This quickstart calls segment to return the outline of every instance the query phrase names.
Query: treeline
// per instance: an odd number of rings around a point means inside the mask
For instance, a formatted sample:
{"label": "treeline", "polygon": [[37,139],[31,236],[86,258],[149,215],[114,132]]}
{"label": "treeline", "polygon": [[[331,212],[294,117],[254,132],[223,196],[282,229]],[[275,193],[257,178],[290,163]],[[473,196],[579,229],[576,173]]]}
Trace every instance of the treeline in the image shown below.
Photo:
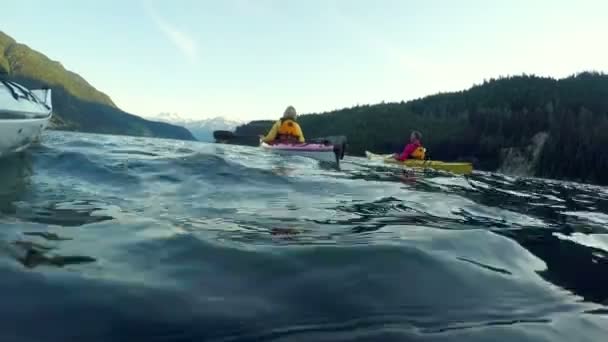
{"label": "treeline", "polygon": [[[577,180],[604,184],[608,184],[608,75],[595,72],[584,72],[564,79],[558,79],[526,75],[488,80],[465,91],[440,94],[406,102],[358,106],[325,113],[302,115],[299,119],[306,137],[314,137],[343,134],[348,136],[350,154],[361,155],[367,150],[382,153],[398,152],[406,142],[412,129],[423,133],[423,142],[433,159],[456,161],[461,160],[472,161],[477,169],[496,170],[504,162],[503,156],[506,149],[526,149],[540,132],[549,134],[532,168],[535,176]],[[268,129],[272,123],[262,121],[239,127],[236,133],[258,134]]]}

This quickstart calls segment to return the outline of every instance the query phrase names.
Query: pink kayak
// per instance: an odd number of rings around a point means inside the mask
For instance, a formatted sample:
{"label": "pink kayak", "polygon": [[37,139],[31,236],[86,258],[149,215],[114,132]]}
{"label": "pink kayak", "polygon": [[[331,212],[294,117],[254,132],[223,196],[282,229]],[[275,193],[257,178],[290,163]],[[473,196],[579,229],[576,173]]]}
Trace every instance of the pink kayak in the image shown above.
{"label": "pink kayak", "polygon": [[336,156],[333,145],[328,145],[315,143],[293,144],[280,143],[274,144],[268,144],[263,142],[259,145],[264,149],[276,153],[284,155],[293,155],[302,156],[326,162],[338,162],[338,158]]}

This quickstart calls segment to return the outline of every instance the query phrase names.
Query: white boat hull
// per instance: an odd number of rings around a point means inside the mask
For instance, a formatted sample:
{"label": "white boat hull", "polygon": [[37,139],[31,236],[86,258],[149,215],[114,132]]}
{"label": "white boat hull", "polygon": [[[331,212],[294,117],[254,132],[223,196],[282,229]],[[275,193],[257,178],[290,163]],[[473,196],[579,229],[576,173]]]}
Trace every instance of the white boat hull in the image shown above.
{"label": "white boat hull", "polygon": [[37,139],[49,123],[50,117],[46,118],[38,119],[5,120],[0,120],[0,156],[4,156],[8,154],[15,153],[24,150],[33,142]]}
{"label": "white boat hull", "polygon": [[0,156],[3,156],[24,150],[33,142],[38,139],[43,130],[47,127],[52,116],[52,101],[50,89],[40,89],[30,90],[17,83],[8,81],[0,80]]}

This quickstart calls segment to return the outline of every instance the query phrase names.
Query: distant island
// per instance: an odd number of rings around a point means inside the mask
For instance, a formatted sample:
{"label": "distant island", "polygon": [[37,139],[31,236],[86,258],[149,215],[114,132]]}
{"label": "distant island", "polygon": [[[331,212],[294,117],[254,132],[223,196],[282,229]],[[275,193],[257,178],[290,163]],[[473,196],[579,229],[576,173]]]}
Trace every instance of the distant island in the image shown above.
{"label": "distant island", "polygon": [[118,108],[107,95],[97,90],[79,75],[65,69],[59,62],[53,61],[43,54],[17,42],[11,37],[0,31],[0,78],[15,81],[27,87],[33,88],[46,86],[53,90],[54,115],[50,128],[54,129],[111,134],[169,138],[187,140],[195,140],[190,131],[182,127],[166,123],[147,120],[135,115],[127,113]]}
{"label": "distant island", "polygon": [[[365,150],[382,153],[400,152],[412,129],[423,133],[423,141],[432,159],[451,161],[472,161],[477,169],[502,172],[510,174],[564,179],[604,184],[608,184],[608,75],[596,72],[583,72],[563,79],[524,75],[487,80],[464,91],[443,93],[405,102],[357,106],[323,113],[300,115],[299,121],[307,137],[346,135],[349,142],[348,153],[362,156]],[[267,121],[256,121],[237,127],[236,134],[246,136],[266,133],[278,116]]]}

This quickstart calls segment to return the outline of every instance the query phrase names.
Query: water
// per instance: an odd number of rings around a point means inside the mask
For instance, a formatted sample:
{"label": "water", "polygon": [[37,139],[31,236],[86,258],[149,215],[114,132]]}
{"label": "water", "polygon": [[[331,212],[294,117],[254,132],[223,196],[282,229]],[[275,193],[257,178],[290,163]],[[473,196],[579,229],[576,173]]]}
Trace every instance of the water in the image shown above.
{"label": "water", "polygon": [[441,341],[605,341],[608,335],[608,189],[596,186],[478,173],[468,178],[431,174],[404,177],[395,169],[359,158],[346,157],[340,171],[306,158],[273,156],[254,148],[155,139],[47,132],[42,145],[0,163],[0,290],[3,300],[0,310],[0,341],[9,341]]}

